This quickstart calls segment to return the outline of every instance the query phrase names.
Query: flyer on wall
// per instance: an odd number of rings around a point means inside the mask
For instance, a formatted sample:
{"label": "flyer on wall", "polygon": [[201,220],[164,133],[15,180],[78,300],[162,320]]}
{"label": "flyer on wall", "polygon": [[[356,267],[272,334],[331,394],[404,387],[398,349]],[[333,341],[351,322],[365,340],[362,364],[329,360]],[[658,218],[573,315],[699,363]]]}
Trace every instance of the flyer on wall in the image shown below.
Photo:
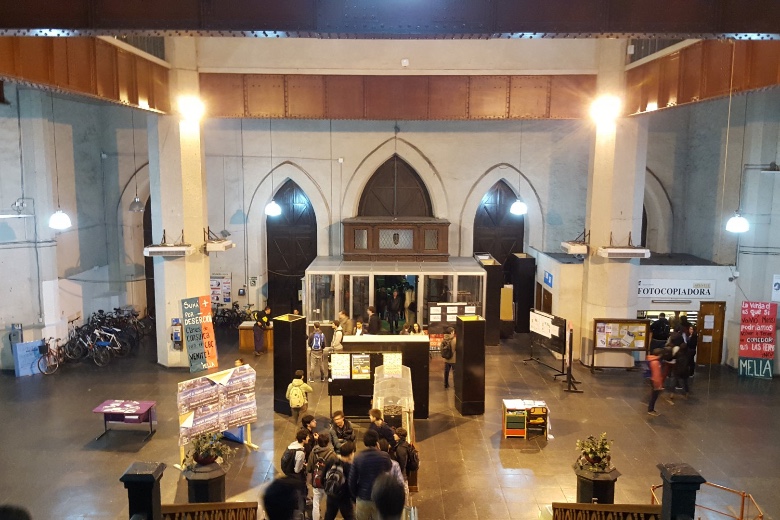
{"label": "flyer on wall", "polygon": [[371,378],[370,359],[370,354],[352,354],[352,379],[357,380],[365,380]]}

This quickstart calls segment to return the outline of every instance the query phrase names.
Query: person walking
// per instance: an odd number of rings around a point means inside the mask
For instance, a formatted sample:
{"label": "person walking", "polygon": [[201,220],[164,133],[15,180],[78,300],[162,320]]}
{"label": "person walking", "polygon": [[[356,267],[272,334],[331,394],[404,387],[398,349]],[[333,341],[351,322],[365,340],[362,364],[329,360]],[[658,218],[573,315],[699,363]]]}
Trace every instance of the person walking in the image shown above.
{"label": "person walking", "polygon": [[305,413],[308,408],[308,393],[314,392],[312,387],[303,381],[304,374],[303,370],[296,370],[294,379],[288,386],[286,393],[286,398],[289,402],[292,413],[293,424],[297,427],[300,414]]}
{"label": "person walking", "polygon": [[348,481],[354,459],[355,447],[353,442],[347,441],[338,449],[339,456],[337,460],[328,463],[325,470],[326,478],[326,503],[325,520],[335,520],[336,515],[340,512],[344,520],[355,520],[355,514],[354,499],[349,490]]}
{"label": "person walking", "polygon": [[351,424],[344,416],[344,411],[338,410],[332,414],[332,421],[329,430],[329,435],[331,439],[331,443],[336,451],[340,450],[344,443],[349,442],[355,443],[355,433]]}
{"label": "person walking", "polygon": [[324,383],[327,373],[327,368],[324,363],[325,360],[326,338],[323,332],[321,331],[319,322],[314,322],[314,331],[309,335],[308,342],[310,361],[310,380],[316,381],[318,372],[320,381]]}
{"label": "person walking", "polygon": [[652,339],[651,344],[652,348],[663,348],[667,341],[671,332],[671,328],[664,312],[661,312],[658,319],[653,322],[650,326],[650,330],[652,335]]}
{"label": "person walking", "polygon": [[654,416],[658,416],[661,414],[655,410],[655,405],[663,390],[664,380],[661,364],[662,349],[657,348],[652,351],[652,354],[647,355],[647,360],[650,370],[650,378],[652,386],[648,407],[648,415]]}
{"label": "person walking", "polygon": [[310,434],[308,430],[301,429],[296,432],[296,440],[289,445],[282,456],[281,465],[282,472],[294,482],[298,492],[298,502],[303,506],[298,509],[303,511],[308,492],[307,488],[305,467],[306,465],[305,446],[308,441]]}
{"label": "person walking", "polygon": [[698,336],[695,328],[693,325],[689,324],[687,332],[684,337],[688,350],[689,360],[689,377],[694,377],[696,365],[696,355],[698,340]]}
{"label": "person walking", "polygon": [[453,327],[447,327],[446,332],[442,340],[440,352],[442,358],[444,358],[444,388],[449,389],[449,375],[452,370],[453,373],[453,380],[456,361],[456,341],[457,341]]}
{"label": "person walking", "polygon": [[309,455],[306,470],[310,476],[313,492],[312,515],[312,519],[320,519],[320,507],[325,494],[324,488],[326,471],[326,466],[336,460],[337,456],[330,443],[330,438],[326,435],[320,435],[317,439],[317,444]]}
{"label": "person walking", "polygon": [[672,368],[672,389],[669,395],[668,401],[673,404],[674,397],[677,390],[681,390],[684,398],[688,398],[689,388],[688,380],[690,373],[690,353],[686,344],[682,343],[678,348],[675,354],[675,363]]}
{"label": "person walking", "polygon": [[367,308],[368,316],[369,316],[367,330],[364,332],[367,334],[379,334],[381,327],[381,322],[379,316],[375,313],[375,309],[372,305]]}
{"label": "person walking", "polygon": [[356,455],[349,474],[348,483],[350,493],[356,498],[356,520],[377,520],[377,513],[375,505],[371,498],[372,489],[377,477],[390,471],[392,467],[391,459],[388,454],[379,450],[377,446],[379,437],[376,431],[367,429],[362,440],[367,449]]}
{"label": "person walking", "polygon": [[388,320],[391,334],[396,334],[398,330],[398,326],[401,313],[404,309],[403,304],[403,299],[399,294],[398,290],[394,289],[388,303]]}

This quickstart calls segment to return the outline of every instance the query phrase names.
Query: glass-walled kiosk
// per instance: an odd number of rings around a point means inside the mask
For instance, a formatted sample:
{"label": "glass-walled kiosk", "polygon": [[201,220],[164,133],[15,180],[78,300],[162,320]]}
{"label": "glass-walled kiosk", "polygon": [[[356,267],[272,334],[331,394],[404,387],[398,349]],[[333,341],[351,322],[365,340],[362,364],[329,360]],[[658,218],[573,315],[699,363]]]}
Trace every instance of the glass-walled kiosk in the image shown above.
{"label": "glass-walled kiosk", "polygon": [[472,304],[477,307],[477,314],[481,314],[485,297],[485,271],[474,258],[452,257],[446,262],[345,261],[340,257],[317,257],[306,270],[304,288],[304,314],[310,322],[316,321],[325,322],[334,320],[340,310],[345,310],[351,318],[365,320],[367,307],[373,304],[382,319],[387,319],[394,308],[392,301],[395,290],[403,303],[399,321],[427,325],[429,304],[443,302],[460,302]]}

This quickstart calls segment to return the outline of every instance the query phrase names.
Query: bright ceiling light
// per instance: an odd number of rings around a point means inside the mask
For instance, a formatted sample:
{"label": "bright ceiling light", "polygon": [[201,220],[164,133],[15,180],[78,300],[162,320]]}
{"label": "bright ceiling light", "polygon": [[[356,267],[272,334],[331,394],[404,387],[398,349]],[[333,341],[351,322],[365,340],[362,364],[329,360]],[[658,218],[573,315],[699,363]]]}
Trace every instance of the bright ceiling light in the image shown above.
{"label": "bright ceiling light", "polygon": [[268,216],[273,216],[273,217],[281,215],[282,211],[281,207],[273,200],[269,202],[265,208],[265,214]]}
{"label": "bright ceiling light", "polygon": [[59,208],[49,219],[49,227],[56,230],[65,230],[71,227],[72,223],[70,217]]}
{"label": "bright ceiling light", "polygon": [[597,123],[613,123],[620,115],[622,108],[621,100],[617,96],[611,95],[602,95],[591,103],[590,114],[592,119]]}
{"label": "bright ceiling light", "polygon": [[137,194],[129,206],[129,211],[131,212],[140,213],[144,212],[145,207],[138,196]]}
{"label": "bright ceiling light", "polygon": [[748,220],[744,217],[738,212],[736,212],[735,216],[731,217],[727,222],[726,226],[726,230],[733,233],[743,233],[748,231],[750,227]]}
{"label": "bright ceiling light", "polygon": [[524,215],[527,213],[528,209],[527,205],[523,202],[518,199],[514,202],[510,208],[510,213],[516,215]]}
{"label": "bright ceiling light", "polygon": [[180,114],[184,120],[193,122],[200,121],[205,113],[205,106],[199,97],[194,96],[180,96],[178,99],[178,108]]}

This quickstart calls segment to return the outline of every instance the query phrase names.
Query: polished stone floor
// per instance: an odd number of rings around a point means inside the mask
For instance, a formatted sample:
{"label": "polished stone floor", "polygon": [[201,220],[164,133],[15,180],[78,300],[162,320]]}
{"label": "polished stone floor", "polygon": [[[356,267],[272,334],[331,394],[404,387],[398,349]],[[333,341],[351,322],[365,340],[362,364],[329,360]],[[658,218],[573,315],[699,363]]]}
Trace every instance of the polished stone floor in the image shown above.
{"label": "polished stone floor", "polygon": [[[577,484],[571,466],[576,457],[575,440],[605,431],[614,442],[613,461],[622,474],[616,486],[616,502],[650,503],[650,486],[661,483],[657,463],[688,462],[710,482],[752,493],[768,518],[780,518],[780,389],[777,381],[739,379],[734,371],[723,367],[698,369],[690,399],[659,403],[660,418],[646,415],[646,389],[638,371],[613,370],[592,374],[577,363],[574,370],[584,394],[565,393],[563,384],[543,365],[523,361],[528,355],[526,338],[518,338],[487,350],[486,414],[476,417],[463,417],[454,409],[453,390],[443,390],[440,358],[431,363],[431,419],[416,422],[417,446],[421,453],[420,492],[412,495],[421,519],[536,519],[542,506],[553,501],[575,501]],[[86,364],[64,366],[55,375],[15,378],[11,371],[0,374],[0,427],[3,461],[0,476],[0,502],[26,506],[36,519],[127,519],[127,497],[119,478],[134,461],[161,461],[168,465],[161,482],[163,503],[186,503],[186,482],[173,466],[178,460],[176,400],[176,383],[191,377],[187,370],[157,366],[153,346],[148,345],[128,359],[116,359],[105,369]],[[252,437],[261,450],[250,453],[243,448],[228,472],[227,500],[257,500],[265,484],[274,477],[281,453],[295,435],[291,419],[271,412],[272,368],[271,358],[240,355],[257,369],[258,421],[252,425]],[[104,400],[117,398],[158,401],[158,432],[145,443],[143,431],[113,431],[96,441],[103,421],[90,410]],[[501,438],[501,400],[505,398],[546,399],[551,411],[552,434],[549,440]],[[238,356],[235,332],[218,335],[221,367],[228,368]],[[739,511],[739,498],[710,490],[699,494],[702,504]],[[313,409],[322,427],[329,408],[325,384],[314,383]],[[702,510],[701,518],[720,518]]]}

